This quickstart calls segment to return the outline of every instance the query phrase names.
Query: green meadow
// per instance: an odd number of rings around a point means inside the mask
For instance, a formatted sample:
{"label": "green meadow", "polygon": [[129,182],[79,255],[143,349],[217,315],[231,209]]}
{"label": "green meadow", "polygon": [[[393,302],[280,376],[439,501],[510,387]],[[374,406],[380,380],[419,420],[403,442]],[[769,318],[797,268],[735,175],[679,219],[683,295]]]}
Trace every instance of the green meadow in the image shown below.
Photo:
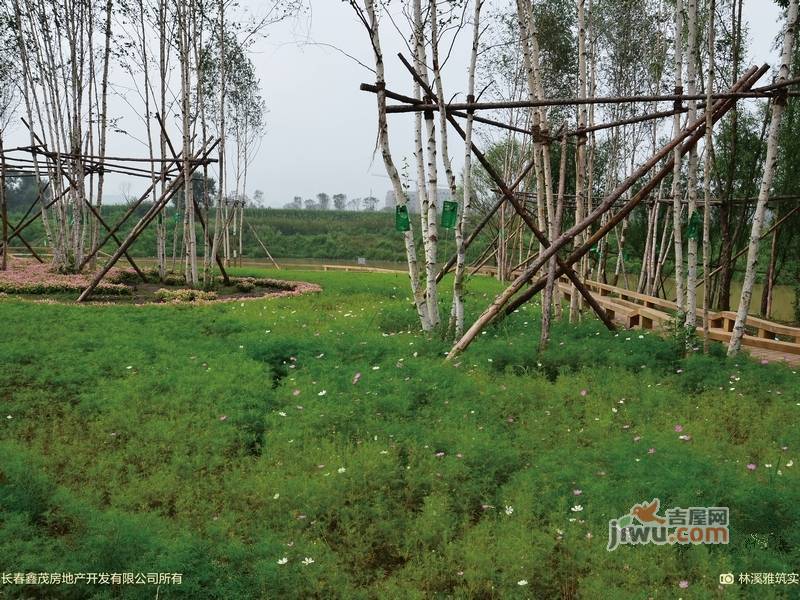
{"label": "green meadow", "polygon": [[[8,296],[0,300],[4,336],[0,348],[0,562],[3,573],[182,573],[180,585],[2,585],[1,598],[466,598],[796,598],[800,585],[719,585],[722,573],[791,573],[800,570],[800,448],[798,375],[789,366],[726,358],[721,347],[683,357],[681,341],[638,330],[610,333],[588,316],[580,325],[555,324],[550,349],[538,355],[539,315],[533,304],[488,330],[454,363],[443,362],[449,342],[419,333],[405,275],[251,270],[247,274],[311,281],[324,288],[318,295],[198,305],[85,305],[42,303]],[[664,507],[729,506],[731,524],[729,545],[624,546],[607,551],[609,520],[656,496]],[[499,288],[493,279],[471,279],[467,319],[476,316]]]}

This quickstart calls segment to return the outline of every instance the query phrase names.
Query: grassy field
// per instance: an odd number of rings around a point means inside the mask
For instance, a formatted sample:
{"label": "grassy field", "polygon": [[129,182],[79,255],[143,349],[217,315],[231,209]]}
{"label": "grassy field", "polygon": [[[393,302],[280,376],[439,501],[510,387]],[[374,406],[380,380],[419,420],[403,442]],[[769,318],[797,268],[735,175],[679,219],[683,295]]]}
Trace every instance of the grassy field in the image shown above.
{"label": "grassy field", "polygon": [[[454,365],[442,362],[448,343],[418,333],[404,275],[253,271],[249,272],[320,283],[323,293],[303,297],[193,306],[75,306],[0,299],[4,336],[0,351],[0,551],[3,572],[181,572],[182,584],[160,586],[158,598],[637,598],[796,597],[798,586],[718,585],[721,572],[796,572],[800,564],[799,393],[797,373],[784,366],[723,358],[721,350],[682,358],[674,341],[638,331],[610,334],[590,319],[580,325],[556,324],[550,351],[537,356],[538,318],[533,306],[485,333]],[[609,520],[657,496],[662,507],[729,506],[732,533],[729,546],[626,546],[607,552]],[[155,598],[156,585],[79,585],[1,585],[0,598]],[[468,302],[473,316],[496,290],[496,281],[473,279]]]}

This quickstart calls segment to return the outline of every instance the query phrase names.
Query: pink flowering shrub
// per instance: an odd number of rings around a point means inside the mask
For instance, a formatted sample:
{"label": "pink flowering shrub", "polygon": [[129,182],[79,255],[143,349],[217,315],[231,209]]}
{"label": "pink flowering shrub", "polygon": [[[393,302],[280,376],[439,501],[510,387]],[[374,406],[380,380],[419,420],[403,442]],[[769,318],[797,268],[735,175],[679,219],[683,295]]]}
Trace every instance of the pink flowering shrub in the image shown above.
{"label": "pink flowering shrub", "polygon": [[[52,271],[50,265],[31,260],[21,259],[10,260],[7,271],[0,271],[0,291],[9,294],[29,294],[34,295],[64,293],[79,293],[88,286],[90,279],[90,274],[63,274]],[[113,283],[101,282],[94,291],[96,295],[129,295],[133,292],[129,287],[120,283]],[[110,272],[111,279],[117,275],[119,270],[113,268]]]}

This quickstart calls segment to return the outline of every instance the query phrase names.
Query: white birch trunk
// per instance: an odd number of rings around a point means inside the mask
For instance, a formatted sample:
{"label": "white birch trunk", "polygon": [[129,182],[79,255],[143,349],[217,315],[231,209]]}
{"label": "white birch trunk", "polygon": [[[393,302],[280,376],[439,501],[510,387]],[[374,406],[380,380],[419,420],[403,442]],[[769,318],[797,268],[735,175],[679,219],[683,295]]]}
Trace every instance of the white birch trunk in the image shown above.
{"label": "white birch trunk", "polygon": [[[469,112],[465,127],[465,146],[463,180],[463,193],[460,217],[457,222],[455,235],[456,241],[456,267],[454,277],[452,316],[454,335],[456,341],[463,335],[464,325],[464,288],[463,284],[466,264],[466,249],[464,245],[464,232],[470,207],[472,191],[472,178],[471,165],[472,153],[471,148],[473,128],[473,113]],[[467,96],[468,102],[473,102],[475,97],[475,78],[480,32],[480,19],[481,11],[484,0],[474,0],[473,27],[472,44],[468,74]]]}
{"label": "white birch trunk", "polygon": [[[713,131],[713,120],[711,111],[706,108],[706,121],[704,167],[704,197],[703,220],[702,260],[703,268],[703,311],[702,315],[704,352],[708,354],[709,346],[709,312],[711,291],[710,290],[710,240],[712,157]],[[711,107],[715,73],[715,0],[709,0],[708,51],[709,59],[706,88],[706,106]]]}
{"label": "white birch trunk", "polygon": [[[678,147],[674,152],[674,164],[672,188],[673,206],[673,221],[674,231],[673,235],[676,291],[676,301],[679,311],[684,311],[685,307],[683,242],[682,237],[681,214],[682,194],[680,184],[682,158]],[[683,44],[682,40],[683,24],[683,0],[676,0],[675,23],[675,94],[682,94],[683,90],[682,72],[683,68]],[[676,113],[673,120],[673,136],[678,137],[681,131],[681,120],[680,113]]]}
{"label": "white birch trunk", "polygon": [[[382,158],[393,188],[398,205],[404,207],[407,203],[407,197],[390,151],[388,124],[386,113],[385,72],[379,34],[379,24],[375,7],[375,0],[365,0],[367,19],[366,23],[371,40],[375,63],[376,85],[378,89],[377,99],[378,109],[378,135]],[[413,230],[404,232],[404,238],[411,289],[415,305],[423,330],[429,331],[431,327],[424,294],[419,286],[419,271],[413,235]]]}
{"label": "white birch trunk", "polygon": [[[545,350],[549,342],[552,312],[553,295],[557,262],[555,254],[548,261],[548,272],[542,305],[542,322],[540,336],[539,349],[540,353]],[[550,239],[556,239],[560,231],[564,200],[566,172],[567,138],[565,134],[562,138],[559,175],[559,182],[556,211],[549,232]]]}
{"label": "white birch trunk", "polygon": [[[752,297],[752,291],[755,280],[760,238],[778,157],[778,145],[781,121],[786,108],[786,97],[776,97],[773,101],[770,127],[767,142],[767,151],[757,205],[753,219],[747,257],[746,268],[737,315],[728,349],[728,356],[736,355],[740,349]],[[790,0],[787,15],[787,21],[782,44],[781,63],[776,83],[787,81],[791,65],[798,18],[798,0]]]}
{"label": "white birch trunk", "polygon": [[[578,38],[578,99],[585,99],[587,94],[586,28],[585,17],[585,0],[577,0]],[[576,222],[582,221],[585,215],[586,153],[586,134],[577,137],[576,158],[576,199],[575,218]],[[569,316],[570,322],[576,322],[580,317],[580,306],[579,295],[573,284],[570,296],[570,311]],[[586,127],[587,119],[586,104],[578,106],[578,129]],[[580,246],[586,239],[586,234],[582,233],[575,241]],[[551,239],[555,238],[551,234]]]}
{"label": "white birch trunk", "polygon": [[191,174],[191,165],[192,151],[191,142],[192,138],[191,125],[191,85],[190,42],[191,38],[190,27],[192,27],[193,15],[188,15],[188,11],[193,10],[193,6],[182,5],[179,9],[179,23],[181,94],[182,135],[183,143],[183,161],[184,223],[185,278],[188,285],[196,287],[198,283],[198,276],[196,246],[196,236],[193,185]]}
{"label": "white birch trunk", "polygon": [[[698,241],[695,236],[690,236],[687,242],[687,257],[686,308],[685,327],[692,332],[696,326],[697,310],[696,294]],[[697,92],[698,35],[697,10],[697,0],[688,0],[688,50],[687,73],[687,93],[694,96]],[[697,184],[698,154],[696,146],[690,150],[688,158],[687,193],[688,201],[688,217],[690,222],[697,210],[698,191]],[[688,121],[693,122],[697,115],[697,102],[693,100],[688,100]]]}

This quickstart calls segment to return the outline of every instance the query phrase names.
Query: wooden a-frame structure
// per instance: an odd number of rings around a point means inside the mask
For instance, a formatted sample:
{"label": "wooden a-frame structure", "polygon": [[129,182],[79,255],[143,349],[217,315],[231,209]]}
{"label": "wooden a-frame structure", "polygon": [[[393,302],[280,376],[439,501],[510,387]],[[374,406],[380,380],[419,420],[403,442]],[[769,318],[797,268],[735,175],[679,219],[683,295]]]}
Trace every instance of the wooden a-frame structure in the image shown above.
{"label": "wooden a-frame structure", "polygon": [[[547,284],[547,274],[535,278],[553,256],[556,260],[556,278],[566,276],[604,324],[613,331],[615,325],[572,267],[642,202],[646,200],[656,187],[672,173],[676,156],[681,157],[689,153],[705,135],[709,110],[712,125],[722,118],[740,99],[786,97],[797,93],[788,91],[789,86],[800,83],[800,79],[787,80],[757,88],[753,87],[770,69],[766,64],[760,67],[752,66],[727,92],[711,94],[712,106],[700,105],[706,111],[675,134],[673,138],[632,173],[594,207],[588,215],[551,241],[539,228],[515,190],[535,166],[532,159],[524,166],[511,184],[506,183],[484,154],[472,142],[471,151],[496,186],[500,197],[465,239],[465,248],[472,244],[503,204],[509,204],[542,246],[543,251],[531,261],[526,260],[524,269],[490,305],[456,343],[448,355],[449,359],[464,351],[479,333],[493,320],[509,314],[536,296]],[[503,108],[526,108],[541,106],[672,101],[674,108],[626,120],[586,127],[558,135],[578,138],[580,144],[589,132],[668,117],[689,111],[681,103],[686,100],[703,100],[706,95],[671,94],[673,95],[497,102],[476,103],[472,97],[465,103],[445,104],[447,122],[466,141],[466,135],[457,118],[467,118],[471,113],[475,121],[533,136],[534,141],[554,141],[559,136],[547,137],[540,131],[528,130],[474,115],[476,111]],[[400,103],[386,106],[386,114],[423,112],[429,115],[440,108],[436,94],[405,57],[397,56],[426,96],[422,100],[386,90],[385,96]],[[455,265],[455,255],[443,265],[437,277],[437,283]],[[378,93],[378,85],[361,84],[362,91]],[[582,234],[589,236],[580,246],[574,246],[575,240]],[[573,250],[565,257],[560,256],[558,252],[571,245]],[[618,207],[626,193],[628,198]],[[652,171],[652,175],[637,189]]]}

